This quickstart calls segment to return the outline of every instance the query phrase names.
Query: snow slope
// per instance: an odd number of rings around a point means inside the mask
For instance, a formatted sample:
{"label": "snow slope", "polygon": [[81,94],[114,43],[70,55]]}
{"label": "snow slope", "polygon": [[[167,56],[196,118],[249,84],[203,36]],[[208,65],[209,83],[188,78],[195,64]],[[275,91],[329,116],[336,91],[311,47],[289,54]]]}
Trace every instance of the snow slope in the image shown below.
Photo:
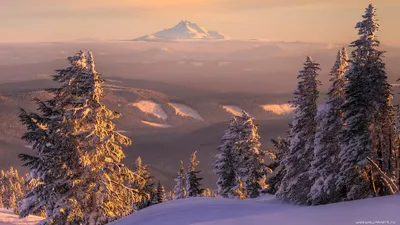
{"label": "snow slope", "polygon": [[204,121],[204,120],[197,111],[193,109],[186,105],[178,103],[169,103],[170,106],[174,108],[176,115],[179,115],[185,117],[189,117],[193,118],[197,120]]}
{"label": "snow slope", "polygon": [[134,41],[160,41],[183,40],[223,40],[228,38],[220,33],[216,31],[210,31],[200,26],[195,23],[189,21],[183,20],[172,28],[163,30],[155,33],[134,39]]}
{"label": "snow slope", "polygon": [[169,128],[174,126],[167,124],[163,124],[151,122],[142,120],[141,122],[144,124],[145,124],[152,127],[165,128]]}
{"label": "snow slope", "polygon": [[0,225],[34,225],[36,224],[43,219],[43,218],[35,216],[28,216],[30,217],[20,219],[17,215],[13,214],[12,210],[2,209],[0,207]]}
{"label": "snow slope", "polygon": [[[318,206],[299,206],[283,204],[272,196],[267,196],[254,200],[248,200],[244,201],[216,198],[195,198],[171,201],[150,207],[114,222],[109,225],[244,225],[264,225],[268,224],[285,225],[326,225],[379,224],[394,224],[395,221],[400,222],[400,196],[397,195],[363,200]],[[382,221],[389,221],[386,223],[382,223]]]}
{"label": "snow slope", "polygon": [[278,115],[282,115],[291,113],[294,109],[295,108],[292,108],[290,104],[279,104],[281,105],[275,104],[268,104],[266,105],[261,105],[262,108],[266,111],[268,111]]}
{"label": "snow slope", "polygon": [[161,105],[156,103],[152,101],[143,100],[136,103],[130,104],[135,107],[136,107],[142,111],[143,112],[148,114],[152,114],[158,118],[161,119],[166,120],[168,117],[167,113],[164,110]]}
{"label": "snow slope", "polygon": [[224,105],[221,107],[231,114],[235,116],[240,116],[242,115],[244,110],[237,106],[231,105]]}

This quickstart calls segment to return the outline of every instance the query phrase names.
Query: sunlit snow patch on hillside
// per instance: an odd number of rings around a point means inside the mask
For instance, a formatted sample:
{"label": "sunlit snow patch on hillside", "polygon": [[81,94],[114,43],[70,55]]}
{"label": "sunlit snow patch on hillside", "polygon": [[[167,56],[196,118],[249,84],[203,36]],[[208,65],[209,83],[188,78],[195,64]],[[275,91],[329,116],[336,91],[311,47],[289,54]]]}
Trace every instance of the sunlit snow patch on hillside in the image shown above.
{"label": "sunlit snow patch on hillside", "polygon": [[157,117],[157,118],[166,120],[168,117],[168,116],[160,104],[154,103],[156,102],[145,100],[143,100],[136,103],[132,103],[131,105],[135,107],[148,114],[152,114]]}
{"label": "sunlit snow patch on hillside", "polygon": [[190,62],[190,64],[195,66],[200,67],[204,65],[204,62]]}
{"label": "sunlit snow patch on hillside", "polygon": [[186,105],[177,103],[169,103],[170,106],[174,108],[176,115],[182,116],[185,117],[189,117],[193,118],[197,120],[204,121],[204,120],[197,111],[193,109]]}
{"label": "sunlit snow patch on hillside", "polygon": [[18,215],[16,215],[10,210],[0,208],[0,225],[35,225],[40,222],[43,218],[35,216],[31,216],[24,218],[20,219]]}
{"label": "sunlit snow patch on hillside", "polygon": [[223,105],[222,108],[224,109],[228,112],[235,116],[241,116],[243,113],[243,109],[240,108],[240,107],[232,105]]}
{"label": "sunlit snow patch on hillside", "polygon": [[278,115],[283,115],[291,113],[294,109],[290,104],[283,104],[277,105],[279,104],[268,104],[266,105],[261,105],[262,108],[266,111],[268,111]]}
{"label": "sunlit snow patch on hillside", "polygon": [[163,124],[151,122],[142,120],[141,122],[144,124],[154,127],[163,128],[169,128],[174,126],[167,124]]}

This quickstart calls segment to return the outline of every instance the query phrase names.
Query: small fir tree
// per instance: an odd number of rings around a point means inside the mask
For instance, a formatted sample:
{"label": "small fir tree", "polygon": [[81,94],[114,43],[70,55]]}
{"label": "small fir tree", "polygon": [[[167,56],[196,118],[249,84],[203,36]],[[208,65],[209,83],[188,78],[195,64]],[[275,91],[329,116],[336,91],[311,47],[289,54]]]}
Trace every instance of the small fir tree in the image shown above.
{"label": "small fir tree", "polygon": [[188,168],[188,170],[186,174],[186,187],[187,197],[196,197],[201,196],[202,192],[204,191],[201,187],[200,181],[204,178],[199,177],[198,175],[201,171],[196,170],[197,165],[198,167],[199,162],[197,159],[196,155],[197,151],[196,151],[192,153],[190,160],[190,164]]}
{"label": "small fir tree", "polygon": [[174,180],[175,180],[175,184],[176,183],[173,190],[174,196],[174,200],[178,199],[182,199],[185,198],[186,194],[185,185],[185,170],[183,161],[181,161],[180,168],[180,170]]}
{"label": "small fir tree", "polygon": [[142,209],[149,206],[151,203],[151,196],[153,193],[154,184],[153,183],[153,178],[147,169],[148,167],[147,165],[143,165],[141,157],[138,157],[132,169],[135,175],[135,180],[131,181],[130,186],[135,190],[137,190],[140,197],[136,203],[135,202],[135,207],[138,209]]}
{"label": "small fir tree", "polygon": [[167,201],[166,196],[165,190],[163,185],[158,180],[157,188],[154,200],[154,203],[157,204],[162,203]]}

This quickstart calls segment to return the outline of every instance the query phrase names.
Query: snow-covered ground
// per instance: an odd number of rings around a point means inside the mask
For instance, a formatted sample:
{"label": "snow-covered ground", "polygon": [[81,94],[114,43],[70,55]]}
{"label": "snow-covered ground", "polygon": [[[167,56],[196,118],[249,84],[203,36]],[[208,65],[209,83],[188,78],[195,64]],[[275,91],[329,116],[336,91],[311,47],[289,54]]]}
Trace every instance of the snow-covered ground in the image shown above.
{"label": "snow-covered ground", "polygon": [[[247,200],[243,201],[219,198],[196,198],[171,201],[150,207],[114,222],[108,225],[244,225],[264,225],[268,224],[277,225],[324,225],[381,224],[400,224],[400,195],[376,198],[318,206],[299,206],[283,204],[273,196],[267,195],[254,200]],[[26,218],[20,219],[9,210],[4,209],[0,209],[0,225],[36,225],[41,219],[40,217],[30,216]]]}
{"label": "snow-covered ground", "polygon": [[258,199],[242,201],[218,198],[196,198],[171,201],[150,207],[114,222],[109,225],[244,225],[323,225],[384,224],[400,224],[400,195],[346,202],[319,206],[299,206],[283,204],[273,196],[268,195]]}
{"label": "snow-covered ground", "polygon": [[0,207],[0,225],[34,225],[38,223],[43,218],[34,216],[28,216],[30,217],[20,219],[19,217],[12,212],[12,210],[2,209]]}
{"label": "snow-covered ground", "polygon": [[193,118],[197,120],[204,121],[204,120],[197,111],[193,109],[186,105],[177,103],[169,103],[170,106],[174,108],[175,112],[177,115],[185,117],[189,117]]}
{"label": "snow-covered ground", "polygon": [[168,117],[167,113],[164,110],[161,105],[151,101],[150,101],[143,100],[136,103],[130,104],[135,107],[136,107],[145,113],[150,114],[152,114],[157,117],[157,118],[166,120]]}
{"label": "snow-covered ground", "polygon": [[278,115],[282,115],[291,113],[294,109],[295,108],[292,108],[290,104],[269,104],[265,105],[261,105],[262,108],[266,111],[268,111]]}
{"label": "snow-covered ground", "polygon": [[224,109],[228,112],[235,116],[241,116],[243,113],[243,109],[240,108],[240,107],[232,105],[223,105],[222,108]]}

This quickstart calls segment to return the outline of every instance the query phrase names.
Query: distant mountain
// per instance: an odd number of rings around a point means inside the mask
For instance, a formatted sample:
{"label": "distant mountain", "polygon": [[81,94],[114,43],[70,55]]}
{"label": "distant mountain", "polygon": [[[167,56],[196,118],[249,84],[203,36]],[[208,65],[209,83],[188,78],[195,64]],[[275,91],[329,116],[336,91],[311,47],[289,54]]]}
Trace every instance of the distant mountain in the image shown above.
{"label": "distant mountain", "polygon": [[183,20],[172,28],[163,30],[156,33],[137,38],[132,41],[167,41],[188,40],[224,40],[228,39],[228,37],[216,31],[211,31],[199,26],[195,23],[189,21]]}

